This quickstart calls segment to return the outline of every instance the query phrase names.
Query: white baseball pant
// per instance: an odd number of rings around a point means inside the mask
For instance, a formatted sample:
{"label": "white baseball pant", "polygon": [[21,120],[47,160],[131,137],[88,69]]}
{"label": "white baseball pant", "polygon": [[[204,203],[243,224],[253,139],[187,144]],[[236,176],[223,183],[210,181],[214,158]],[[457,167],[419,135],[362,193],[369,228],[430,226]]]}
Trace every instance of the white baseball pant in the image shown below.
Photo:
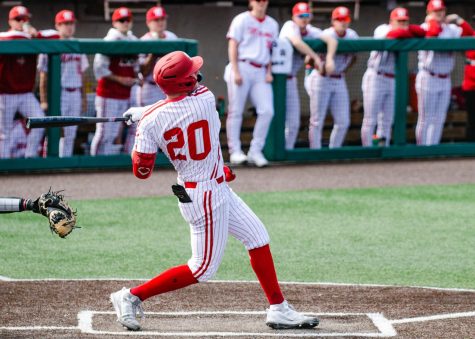
{"label": "white baseball pant", "polygon": [[[115,140],[121,130],[121,124],[117,123],[96,123],[96,131],[91,144],[91,155],[108,155],[116,153],[117,146],[113,145]],[[129,99],[115,99],[96,96],[95,101],[96,113],[97,111],[97,117],[121,117],[123,112],[127,110],[129,106]]]}
{"label": "white baseball pant", "polygon": [[239,69],[243,82],[239,87],[234,81],[234,76],[229,63],[226,67],[224,77],[227,84],[228,94],[228,109],[226,127],[228,146],[231,153],[237,152],[241,150],[241,146],[240,135],[243,117],[243,112],[247,97],[250,96],[251,101],[256,108],[257,118],[254,128],[253,135],[249,152],[261,152],[264,147],[269,128],[274,114],[273,101],[273,92],[271,84],[265,81],[266,70],[265,67],[258,68],[245,62],[239,62]]}
{"label": "white baseball pant", "polygon": [[361,138],[363,146],[372,146],[372,136],[377,125],[376,133],[379,138],[385,138],[385,145],[389,146],[391,138],[391,130],[394,118],[394,107],[395,83],[394,79],[383,74],[378,74],[376,70],[368,68],[363,77],[362,83],[364,114],[361,130]]}
{"label": "white baseball pant", "polygon": [[418,72],[416,79],[416,89],[418,100],[418,119],[416,127],[416,141],[418,145],[432,145],[439,144],[442,136],[443,128],[446,118],[448,108],[450,103],[451,89],[451,80],[449,76],[445,78],[441,78],[434,76],[423,70]]}
{"label": "white baseball pant", "polygon": [[188,260],[188,265],[194,276],[200,282],[204,282],[213,277],[221,263],[229,234],[241,242],[249,250],[263,246],[269,243],[269,234],[260,220],[254,213],[232,190],[225,182],[220,184],[215,180],[197,183],[196,188],[185,188],[192,201],[191,203],[178,203],[182,216],[190,226],[192,257]]}
{"label": "white baseball pant", "polygon": [[298,136],[300,125],[300,100],[298,91],[297,80],[296,76],[288,76],[286,83],[286,109],[285,132],[285,137],[286,149],[293,149],[295,145]]}
{"label": "white baseball pant", "polygon": [[334,148],[342,146],[348,129],[350,124],[350,117],[349,98],[347,86],[344,77],[338,78],[325,77],[321,75],[314,69],[308,77],[307,87],[310,92],[310,115],[309,138],[310,148],[315,149],[320,149],[322,141],[322,133],[328,108],[330,108],[334,123],[330,137],[329,148]]}
{"label": "white baseball pant", "polygon": [[[80,116],[81,110],[82,88],[78,88],[73,91],[63,89],[61,93],[61,109],[62,115],[73,116]],[[59,145],[59,157],[70,157],[73,153],[74,143],[76,136],[78,126],[68,126],[63,128],[63,137],[60,138]]]}
{"label": "white baseball pant", "polygon": [[[11,135],[14,125],[14,117],[16,112],[20,112],[24,117],[43,117],[44,113],[42,110],[38,101],[32,93],[23,93],[19,94],[0,94],[0,158],[10,158],[12,152]],[[44,134],[44,129],[31,129],[26,139],[26,146],[25,157],[38,157],[40,142]]]}

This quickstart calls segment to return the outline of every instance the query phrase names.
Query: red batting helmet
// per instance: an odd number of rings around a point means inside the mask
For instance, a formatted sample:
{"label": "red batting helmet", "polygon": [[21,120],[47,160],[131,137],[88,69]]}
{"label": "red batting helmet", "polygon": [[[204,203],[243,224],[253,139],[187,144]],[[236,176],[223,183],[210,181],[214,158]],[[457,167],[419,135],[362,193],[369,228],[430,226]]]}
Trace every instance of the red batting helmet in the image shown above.
{"label": "red batting helmet", "polygon": [[196,77],[191,76],[201,68],[203,64],[203,60],[199,55],[191,58],[185,52],[179,51],[175,51],[164,56],[155,64],[153,72],[153,77],[158,86],[162,89],[164,93],[169,94],[184,92],[190,92],[195,88],[197,81]]}

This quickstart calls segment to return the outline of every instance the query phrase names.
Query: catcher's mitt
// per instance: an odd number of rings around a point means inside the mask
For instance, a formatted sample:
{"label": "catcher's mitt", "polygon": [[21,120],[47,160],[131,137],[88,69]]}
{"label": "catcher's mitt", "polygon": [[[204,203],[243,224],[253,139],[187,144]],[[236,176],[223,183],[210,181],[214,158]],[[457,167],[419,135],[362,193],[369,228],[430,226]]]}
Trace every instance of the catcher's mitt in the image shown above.
{"label": "catcher's mitt", "polygon": [[64,200],[64,196],[59,191],[55,192],[50,189],[48,193],[42,194],[34,203],[34,207],[33,211],[41,214],[48,218],[51,231],[59,235],[59,237],[64,238],[72,232],[74,228],[79,228],[76,225],[76,216],[77,212],[72,210],[67,201]]}

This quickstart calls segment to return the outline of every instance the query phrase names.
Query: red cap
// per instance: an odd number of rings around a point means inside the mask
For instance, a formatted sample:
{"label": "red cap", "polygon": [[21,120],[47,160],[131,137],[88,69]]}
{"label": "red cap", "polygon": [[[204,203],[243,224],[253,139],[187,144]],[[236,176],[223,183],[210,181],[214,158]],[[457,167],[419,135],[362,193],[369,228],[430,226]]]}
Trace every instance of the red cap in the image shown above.
{"label": "red cap", "polygon": [[292,14],[293,16],[297,16],[303,14],[308,14],[309,17],[311,15],[311,11],[308,3],[304,2],[299,2],[294,5],[292,9]]}
{"label": "red cap", "polygon": [[350,11],[348,8],[342,6],[335,8],[332,12],[332,20],[335,20],[333,19],[349,22],[351,21]]}
{"label": "red cap", "polygon": [[444,0],[430,0],[427,6],[427,12],[431,12],[441,10],[446,9],[445,5],[443,1]]}
{"label": "red cap", "polygon": [[129,8],[125,7],[121,7],[119,8],[118,8],[113,12],[112,19],[113,22],[121,19],[126,18],[132,19],[132,13]]}
{"label": "red cap", "polygon": [[9,13],[9,20],[21,17],[31,18],[31,15],[27,8],[23,6],[16,6],[12,8]]}
{"label": "red cap", "polygon": [[63,10],[59,12],[58,12],[55,17],[55,23],[58,24],[69,22],[75,22],[76,20],[74,13],[75,12],[73,12],[69,10]]}
{"label": "red cap", "polygon": [[407,9],[403,8],[396,8],[392,10],[390,14],[390,20],[409,20],[409,14]]}
{"label": "red cap", "polygon": [[147,22],[153,20],[164,18],[168,17],[167,16],[167,15],[164,8],[160,6],[156,6],[149,9],[146,14],[146,20]]}

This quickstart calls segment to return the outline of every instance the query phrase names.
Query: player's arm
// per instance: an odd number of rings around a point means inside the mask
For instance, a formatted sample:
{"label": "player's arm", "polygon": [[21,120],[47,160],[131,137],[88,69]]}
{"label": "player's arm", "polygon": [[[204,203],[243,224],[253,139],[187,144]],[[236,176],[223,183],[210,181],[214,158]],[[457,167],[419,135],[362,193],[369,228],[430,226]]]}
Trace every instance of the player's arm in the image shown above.
{"label": "player's arm", "polygon": [[41,108],[45,111],[49,110],[48,109],[47,89],[47,79],[48,75],[47,73],[42,71],[39,75],[39,84],[40,104]]}
{"label": "player's arm", "polygon": [[30,199],[19,198],[13,197],[9,198],[5,197],[0,197],[0,214],[19,212],[28,211],[35,211],[35,206],[34,202]]}
{"label": "player's arm", "polygon": [[156,61],[157,60],[155,55],[151,54],[149,54],[143,58],[143,62],[140,65],[140,71],[143,75],[145,77],[152,73],[153,68]]}
{"label": "player's arm", "polygon": [[335,68],[334,59],[337,49],[338,45],[338,41],[334,38],[328,35],[322,34],[320,38],[322,41],[326,43],[327,47],[327,51],[325,63],[325,70],[327,74],[332,74]]}
{"label": "player's arm", "polygon": [[136,177],[140,179],[146,179],[151,176],[154,166],[156,157],[156,153],[143,153],[135,151],[132,152],[133,172]]}
{"label": "player's arm", "polygon": [[474,31],[470,24],[465,20],[457,14],[451,14],[446,16],[446,23],[450,24],[454,24],[458,26],[462,29],[461,36],[472,36],[474,35]]}
{"label": "player's arm", "polygon": [[108,56],[101,54],[96,54],[94,60],[93,68],[96,79],[98,80],[103,78],[111,80],[120,84],[124,86],[131,87],[135,84],[136,80],[134,78],[128,77],[119,76],[112,73],[109,68],[110,63],[110,59]]}
{"label": "player's arm", "polygon": [[428,28],[426,32],[426,36],[429,37],[437,37],[442,31],[442,29],[441,24],[430,15],[428,15],[428,16],[426,19],[427,25],[428,23]]}
{"label": "player's arm", "polygon": [[411,34],[412,34],[412,37],[420,38],[425,37],[426,33],[426,31],[419,25],[411,24],[408,29]]}
{"label": "player's arm", "polygon": [[82,78],[81,98],[81,111],[83,112],[87,112],[87,99],[86,84],[86,76],[84,72],[81,76]]}
{"label": "player's arm", "polygon": [[239,45],[238,41],[232,38],[228,38],[228,55],[231,66],[232,71],[234,74],[234,80],[237,85],[241,85],[242,83],[242,79],[239,71],[238,62],[238,45]]}

